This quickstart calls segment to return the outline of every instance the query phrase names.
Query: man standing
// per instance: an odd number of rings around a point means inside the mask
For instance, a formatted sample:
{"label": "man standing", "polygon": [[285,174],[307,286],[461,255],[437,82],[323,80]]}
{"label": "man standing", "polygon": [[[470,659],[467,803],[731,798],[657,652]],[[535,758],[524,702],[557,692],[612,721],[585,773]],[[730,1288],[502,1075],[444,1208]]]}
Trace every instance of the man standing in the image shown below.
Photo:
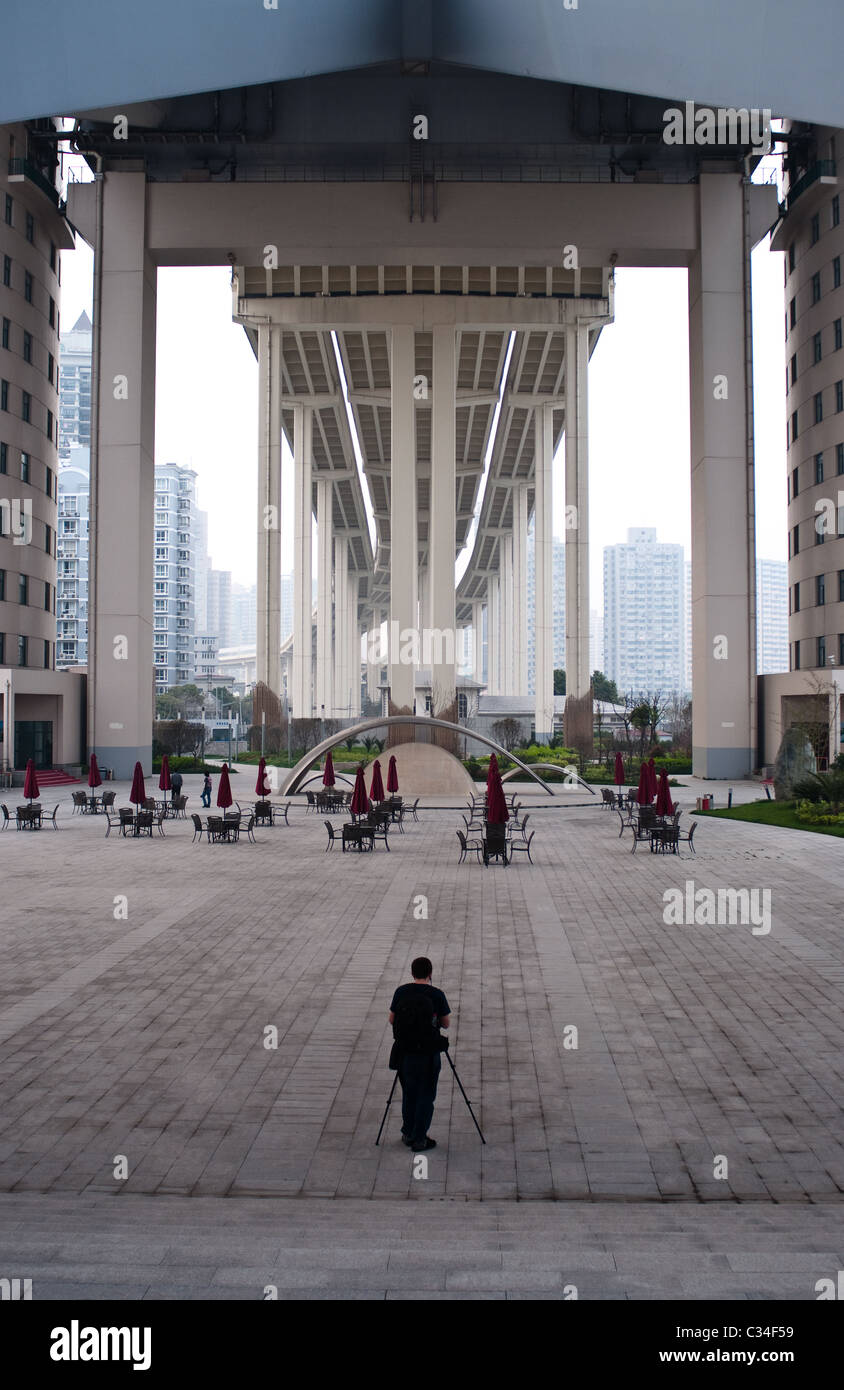
{"label": "man standing", "polygon": [[181,794],[181,790],[183,783],[182,774],[178,771],[171,773],[171,801],[175,803]]}
{"label": "man standing", "polygon": [[440,1053],[448,1043],[440,1034],[440,1028],[447,1030],[450,1023],[450,1008],[444,993],[431,985],[432,963],[428,958],[420,957],[411,962],[412,981],[397,988],[392,999],[388,1022],[393,1026],[394,1044],[389,1065],[398,1072],[402,1087],[402,1140],[415,1152],[422,1152],[436,1147],[436,1141],[427,1136],[427,1131],[432,1119],[441,1064]]}

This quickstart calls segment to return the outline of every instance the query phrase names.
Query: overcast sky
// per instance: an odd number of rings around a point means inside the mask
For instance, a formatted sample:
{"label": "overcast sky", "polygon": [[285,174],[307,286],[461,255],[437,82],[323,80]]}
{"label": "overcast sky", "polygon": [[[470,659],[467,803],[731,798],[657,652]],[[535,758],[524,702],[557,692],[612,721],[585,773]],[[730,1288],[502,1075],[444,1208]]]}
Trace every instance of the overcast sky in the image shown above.
{"label": "overcast sky", "polygon": [[[591,606],[602,608],[602,547],[625,540],[628,526],[656,526],[659,540],[683,544],[690,559],[689,415],[687,285],[685,270],[617,270],[614,324],[604,328],[589,371]],[[215,568],[231,570],[235,582],[253,584],[256,576],[257,440],[257,365],[242,329],[233,324],[229,268],[167,269],[159,271],[156,403],[156,462],[175,462],[197,470],[199,503],[209,514],[209,550]],[[767,558],[787,558],[782,255],[760,244],[753,256],[758,555]],[[62,253],[62,321],[69,328],[83,308],[91,312],[92,254],[81,242],[79,251]],[[292,503],[291,460],[286,456],[282,500],[283,569],[292,569]],[[555,535],[564,536],[562,457],[555,465]]]}

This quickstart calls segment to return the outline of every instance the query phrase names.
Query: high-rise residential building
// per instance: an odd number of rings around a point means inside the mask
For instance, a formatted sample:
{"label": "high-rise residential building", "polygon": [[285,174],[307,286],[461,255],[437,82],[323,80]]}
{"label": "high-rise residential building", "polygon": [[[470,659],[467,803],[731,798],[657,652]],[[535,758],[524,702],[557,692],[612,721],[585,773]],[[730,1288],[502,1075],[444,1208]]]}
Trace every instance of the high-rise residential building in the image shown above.
{"label": "high-rise residential building", "polygon": [[604,548],[604,673],[616,682],[620,693],[632,691],[636,694],[682,692],[685,686],[685,573],[682,546],[658,542],[656,528],[629,528],[627,542]]}
{"label": "high-rise residential building", "polygon": [[294,586],[292,573],[281,575],[281,639],[282,643],[290,637],[293,631]]}
{"label": "high-rise residential building", "polygon": [[63,460],[68,458],[72,445],[90,447],[91,439],[91,373],[93,328],[87,313],[83,311],[67,334],[63,335],[60,345],[60,393],[59,454]]}
{"label": "high-rise residential building", "polygon": [[[565,669],[565,541],[554,538],[552,545],[552,602],[554,627],[553,632],[553,659],[554,669]],[[535,694],[535,530],[532,518],[528,530],[527,555],[527,643],[528,692],[514,692]]]}
{"label": "high-rise residential building", "polygon": [[218,645],[216,636],[208,633],[195,633],[194,638],[194,667],[193,678],[194,682],[207,688],[215,684],[218,674]]}
{"label": "high-rise residential building", "polygon": [[220,648],[232,646],[232,572],[219,570],[209,567],[207,574],[207,616],[206,627],[208,632],[216,636]]}
{"label": "high-rise residential building", "polygon": [[58,479],[57,599],[56,614],[56,668],[87,664],[88,655],[89,500],[90,490],[90,448],[80,444],[71,444],[60,464]]}
{"label": "high-rise residential building", "polygon": [[195,510],[195,535],[196,539],[195,562],[196,586],[195,610],[196,632],[201,633],[208,633],[208,576],[210,565],[208,550],[208,513],[198,507]]}
{"label": "high-rise residential building", "polygon": [[844,665],[844,274],[844,228],[841,217],[841,197],[836,184],[837,163],[844,159],[844,131],[819,126],[800,128],[800,140],[787,148],[785,195],[773,247],[784,252],[788,476],[789,670],[829,671]]}
{"label": "high-rise residential building", "polygon": [[194,673],[196,524],[195,471],[172,463],[155,466],[155,525],[153,646],[156,691],[160,693],[175,685],[193,682]]}
{"label": "high-rise residential building", "polygon": [[590,673],[602,669],[604,649],[604,633],[603,614],[597,610],[590,609]]}
{"label": "high-rise residential building", "polygon": [[771,674],[788,671],[788,562],[758,558],[756,563],[757,667],[758,674]]}
{"label": "high-rise residential building", "polygon": [[[232,587],[231,595],[232,619],[231,646],[255,645],[257,638],[257,585],[247,586],[235,583]],[[282,641],[289,633],[284,633],[284,622],[282,616]]]}
{"label": "high-rise residential building", "polygon": [[690,696],[692,692],[692,569],[690,560],[685,560],[684,565],[684,618],[685,650],[684,655],[685,693]]}

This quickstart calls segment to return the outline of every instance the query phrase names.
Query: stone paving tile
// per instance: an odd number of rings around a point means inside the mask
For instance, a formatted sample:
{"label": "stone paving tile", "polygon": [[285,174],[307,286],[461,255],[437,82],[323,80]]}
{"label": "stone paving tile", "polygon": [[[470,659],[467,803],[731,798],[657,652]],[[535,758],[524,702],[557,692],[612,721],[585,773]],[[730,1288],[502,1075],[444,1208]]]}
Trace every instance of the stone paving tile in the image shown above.
{"label": "stone paving tile", "polygon": [[[294,809],[289,827],[259,832],[257,845],[192,846],[190,822],[167,825],[167,839],[149,844],[104,837],[102,820],[65,817],[59,835],[0,835],[4,899],[0,993],[0,1192],[121,1207],[149,1193],[163,1203],[236,1196],[243,1212],[251,1198],[306,1197],[310,1217],[325,1198],[388,1205],[447,1202],[450,1214],[466,1201],[480,1230],[486,1204],[519,1197],[520,1233],[535,1228],[529,1209],[579,1200],[592,1212],[611,1209],[622,1231],[638,1204],[712,1208],[787,1203],[808,1223],[813,1202],[834,1209],[844,1194],[840,1021],[844,960],[844,846],[832,839],[725,822],[700,822],[697,858],[634,855],[599,809],[553,804],[531,795],[537,863],[490,869],[455,862],[454,810],[428,808],[386,856],[325,855],[322,821]],[[427,1182],[414,1182],[393,1104],[379,1149],[373,1145],[393,1076],[386,1070],[388,998],[418,952],[429,953],[454,1010],[453,1056],[489,1143],[482,1147],[447,1065],[443,1066]],[[687,883],[716,888],[771,888],[772,931],[755,937],[748,927],[666,926],[663,892]],[[117,1154],[129,1163],[126,1180],[113,1176]],[[113,917],[121,895],[128,899],[128,921]],[[413,916],[418,894],[426,896],[428,917]],[[277,1028],[277,1048],[264,1046],[268,1027]],[[801,1250],[825,1249],[806,1234]]]}

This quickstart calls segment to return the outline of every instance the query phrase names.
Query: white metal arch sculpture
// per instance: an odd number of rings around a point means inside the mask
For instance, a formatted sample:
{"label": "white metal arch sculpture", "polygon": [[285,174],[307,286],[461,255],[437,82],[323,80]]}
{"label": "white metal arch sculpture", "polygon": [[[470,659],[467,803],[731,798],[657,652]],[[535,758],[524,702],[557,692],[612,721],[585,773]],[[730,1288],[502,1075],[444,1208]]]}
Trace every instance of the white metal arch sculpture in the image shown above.
{"label": "white metal arch sculpture", "polygon": [[516,763],[517,767],[538,783],[550,796],[554,795],[553,789],[527,764],[521,761],[516,755],[485,735],[448,721],[419,715],[393,715],[370,719],[346,729],[324,740],[298,762],[282,786],[281,795],[291,794],[297,791],[310,768],[326,753],[344,742],[351,736],[365,733],[371,729],[405,725],[441,728],[481,742],[498,754]]}
{"label": "white metal arch sculpture", "polygon": [[[596,795],[594,788],[581,777],[572,766],[563,767],[545,762],[532,764],[533,768],[566,773],[568,784],[575,783],[587,789],[592,795]],[[506,782],[517,774],[518,768],[513,768],[502,774],[502,782]],[[512,753],[507,756],[512,758]]]}

